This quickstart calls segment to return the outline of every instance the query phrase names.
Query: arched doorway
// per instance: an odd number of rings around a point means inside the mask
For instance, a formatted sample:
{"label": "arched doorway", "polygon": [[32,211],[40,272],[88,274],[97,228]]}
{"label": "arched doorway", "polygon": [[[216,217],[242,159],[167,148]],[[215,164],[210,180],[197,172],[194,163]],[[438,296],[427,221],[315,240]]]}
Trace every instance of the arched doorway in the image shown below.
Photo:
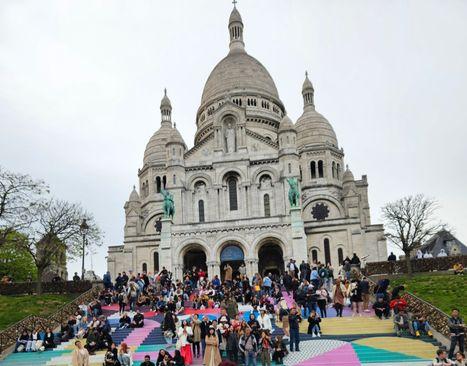
{"label": "arched doorway", "polygon": [[266,273],[270,273],[274,275],[281,275],[284,271],[284,265],[283,252],[281,247],[276,243],[267,242],[261,246],[258,252],[258,271],[263,277]]}
{"label": "arched doorway", "polygon": [[220,254],[221,268],[221,277],[223,281],[225,273],[224,267],[228,264],[232,267],[233,271],[233,279],[239,274],[238,270],[241,264],[244,264],[244,253],[242,249],[238,245],[234,244],[227,244],[222,250]]}
{"label": "arched doorway", "polygon": [[205,252],[201,247],[197,246],[193,246],[186,250],[183,259],[183,268],[184,272],[188,270],[192,270],[193,267],[200,268],[206,271],[207,270],[206,261],[207,261]]}

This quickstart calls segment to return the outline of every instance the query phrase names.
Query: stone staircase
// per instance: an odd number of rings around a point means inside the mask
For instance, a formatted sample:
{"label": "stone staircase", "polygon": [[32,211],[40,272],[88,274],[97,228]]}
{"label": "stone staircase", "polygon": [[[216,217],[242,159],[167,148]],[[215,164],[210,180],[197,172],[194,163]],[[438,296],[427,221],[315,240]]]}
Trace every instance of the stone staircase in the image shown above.
{"label": "stone staircase", "polygon": [[[284,365],[317,366],[328,366],[332,365],[347,366],[398,366],[402,365],[417,366],[426,366],[434,356],[438,345],[436,341],[430,338],[424,338],[416,339],[408,335],[403,337],[395,337],[391,320],[379,320],[370,313],[366,313],[361,317],[352,317],[348,308],[344,310],[344,317],[336,319],[334,311],[331,307],[328,311],[328,317],[322,320],[321,326],[323,334],[321,338],[313,338],[307,334],[307,323],[305,319],[302,323],[300,330],[301,335],[300,352],[291,352],[284,360]],[[114,306],[104,307],[104,313],[108,316],[110,324],[114,328],[112,336],[117,345],[125,341],[133,351],[134,366],[138,366],[146,354],[150,355],[152,360],[156,359],[159,350],[166,347],[161,328],[162,316],[149,311],[145,312],[145,327],[137,329],[115,329],[119,317],[118,311]],[[74,340],[59,345],[56,349],[50,351],[30,353],[12,353],[0,362],[0,366],[71,366],[71,352],[74,347]],[[179,316],[180,320],[187,318],[195,312],[213,318],[218,316],[220,310],[214,309],[199,311],[187,308],[185,313]],[[101,351],[91,357],[91,366],[102,366],[105,351]],[[283,334],[281,322],[273,322],[274,331],[272,335],[279,335]],[[252,307],[242,306],[241,310],[246,318],[249,314]],[[194,359],[193,365],[202,365],[202,359]]]}

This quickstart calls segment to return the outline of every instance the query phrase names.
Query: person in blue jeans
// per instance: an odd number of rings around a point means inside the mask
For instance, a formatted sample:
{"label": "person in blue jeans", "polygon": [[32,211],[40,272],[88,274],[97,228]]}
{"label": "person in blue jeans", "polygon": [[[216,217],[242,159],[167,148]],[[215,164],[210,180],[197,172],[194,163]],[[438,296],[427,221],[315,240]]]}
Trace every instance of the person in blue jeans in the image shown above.
{"label": "person in blue jeans", "polygon": [[239,348],[245,359],[245,365],[248,366],[253,365],[251,366],[256,366],[256,359],[258,352],[258,345],[255,337],[251,331],[250,327],[246,327],[244,335],[240,336]]}
{"label": "person in blue jeans", "polygon": [[295,308],[291,308],[289,316],[290,338],[290,351],[293,352],[295,347],[295,351],[299,352],[300,351],[299,346],[300,339],[299,330],[299,323],[300,323],[302,319]]}

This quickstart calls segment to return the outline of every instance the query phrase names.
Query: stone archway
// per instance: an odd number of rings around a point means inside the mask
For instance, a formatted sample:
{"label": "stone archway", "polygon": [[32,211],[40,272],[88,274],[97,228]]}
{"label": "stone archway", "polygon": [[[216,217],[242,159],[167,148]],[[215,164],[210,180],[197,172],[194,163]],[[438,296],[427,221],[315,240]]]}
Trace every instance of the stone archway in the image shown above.
{"label": "stone archway", "polygon": [[220,252],[220,260],[221,278],[223,281],[225,274],[225,268],[228,263],[233,269],[233,279],[239,274],[239,267],[243,264],[245,264],[245,255],[243,250],[241,246],[234,242],[230,242],[225,244],[222,248]]}
{"label": "stone archway", "polygon": [[267,240],[267,238],[259,248],[258,253],[258,271],[263,277],[266,273],[270,273],[278,276],[284,273],[284,255],[283,251],[281,247],[278,243],[273,240]]}
{"label": "stone archway", "polygon": [[205,251],[203,247],[194,243],[193,245],[189,245],[184,249],[183,254],[183,272],[190,270],[194,267],[199,268],[197,269],[201,268],[207,272],[207,256]]}

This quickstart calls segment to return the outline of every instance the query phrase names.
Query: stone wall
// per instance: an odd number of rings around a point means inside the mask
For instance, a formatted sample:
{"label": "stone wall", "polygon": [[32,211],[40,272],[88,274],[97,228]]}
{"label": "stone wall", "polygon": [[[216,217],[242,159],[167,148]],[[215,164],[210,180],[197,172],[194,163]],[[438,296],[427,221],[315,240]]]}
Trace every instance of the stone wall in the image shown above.
{"label": "stone wall", "polygon": [[[408,311],[415,314],[420,314],[424,316],[432,327],[437,331],[449,339],[450,335],[448,326],[448,322],[449,316],[445,313],[431,304],[406,291],[402,297],[407,301],[408,305]],[[467,339],[466,337],[465,342],[467,348]]]}
{"label": "stone wall", "polygon": [[[452,269],[455,264],[461,262],[466,268],[467,262],[467,255],[462,256],[452,256],[436,258],[413,259],[411,260],[412,266],[412,270],[414,273],[419,272],[444,271]],[[403,259],[402,261],[393,261],[375,262],[367,263],[365,269],[367,275],[390,274],[407,273],[407,268],[406,263]]]}
{"label": "stone wall", "polygon": [[[91,281],[67,281],[65,282],[44,282],[42,285],[42,293],[82,293],[91,289],[92,285]],[[20,282],[19,283],[5,284],[0,284],[0,295],[13,295],[32,294],[36,292],[37,282]]]}
{"label": "stone wall", "polygon": [[87,304],[98,297],[101,287],[97,284],[73,300],[60,308],[53,314],[46,318],[43,318],[32,315],[25,318],[0,332],[0,354],[8,348],[16,343],[16,340],[24,329],[31,331],[38,327],[44,329],[48,327],[54,329],[61,325],[62,322],[65,321],[78,310],[80,304]]}

